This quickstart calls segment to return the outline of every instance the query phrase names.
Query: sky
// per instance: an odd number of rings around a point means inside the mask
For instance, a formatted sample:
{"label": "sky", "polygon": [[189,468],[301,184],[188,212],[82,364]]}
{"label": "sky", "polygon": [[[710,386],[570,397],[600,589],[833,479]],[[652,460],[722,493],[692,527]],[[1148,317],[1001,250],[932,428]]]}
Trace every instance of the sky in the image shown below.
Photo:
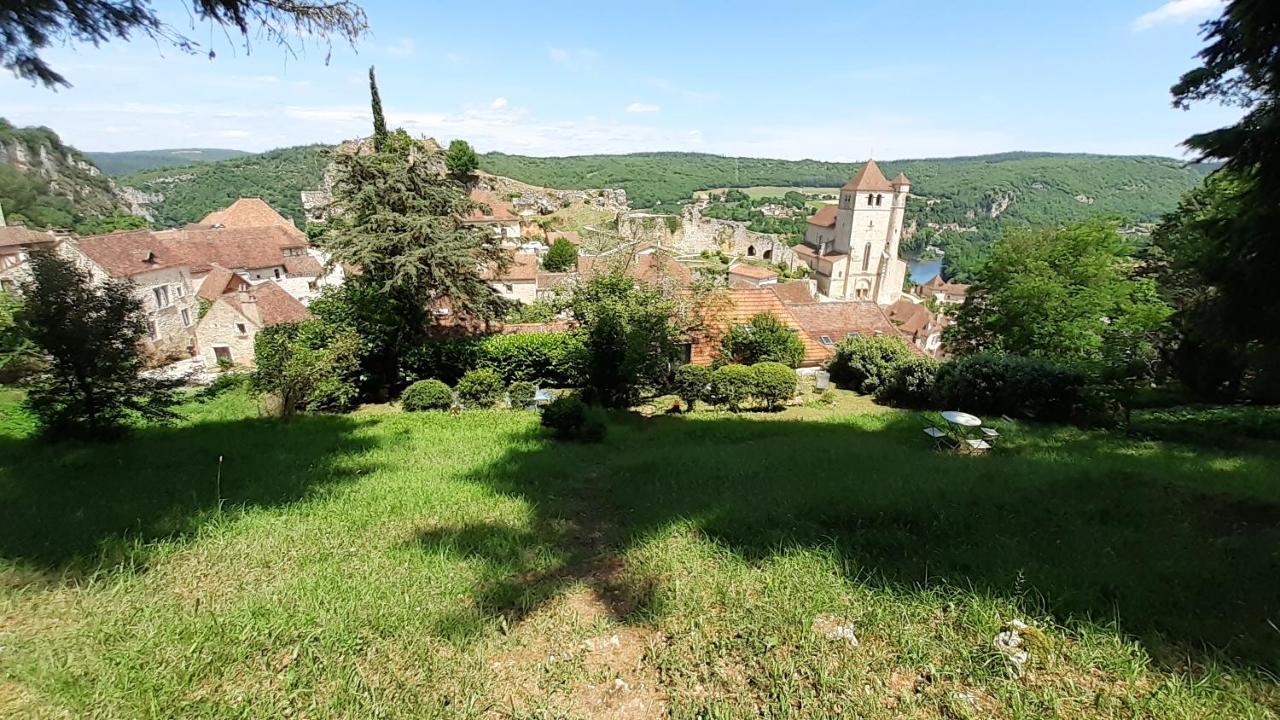
{"label": "sky", "polygon": [[195,24],[177,0],[158,0],[163,19],[201,44],[202,54],[190,55],[149,39],[51,48],[45,56],[74,86],[54,91],[0,75],[0,115],[19,125],[47,125],[82,150],[105,151],[216,146],[253,151],[318,142],[332,143],[370,133],[367,70],[373,64],[389,124],[440,140],[467,139],[479,150],[538,156],[676,150],[762,157],[843,161],[970,155],[1018,150],[1186,156],[1179,143],[1191,134],[1234,122],[1240,110],[1212,105],[1173,110],[1168,91],[1203,45],[1197,26],[1220,13],[1221,0],[847,0],[843,2],[526,2],[444,3],[407,0],[363,0],[371,32],[353,48],[335,43],[331,51],[311,41],[295,55],[256,39],[249,49],[208,25]]}

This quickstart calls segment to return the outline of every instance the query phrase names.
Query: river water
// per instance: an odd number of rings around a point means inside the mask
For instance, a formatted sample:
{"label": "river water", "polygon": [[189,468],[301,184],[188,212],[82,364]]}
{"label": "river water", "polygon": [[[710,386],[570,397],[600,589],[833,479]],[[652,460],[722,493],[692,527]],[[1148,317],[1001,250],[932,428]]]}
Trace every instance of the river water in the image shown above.
{"label": "river water", "polygon": [[921,284],[929,280],[940,273],[942,264],[941,257],[930,260],[908,260],[908,268],[911,281],[915,284]]}

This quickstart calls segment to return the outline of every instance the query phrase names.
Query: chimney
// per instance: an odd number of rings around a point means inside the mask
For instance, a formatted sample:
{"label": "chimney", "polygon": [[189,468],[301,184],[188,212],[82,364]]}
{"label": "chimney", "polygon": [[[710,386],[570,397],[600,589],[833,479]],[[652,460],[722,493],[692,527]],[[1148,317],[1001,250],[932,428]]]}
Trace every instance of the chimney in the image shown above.
{"label": "chimney", "polygon": [[242,289],[237,291],[237,299],[242,313],[251,321],[257,325],[261,325],[261,318],[255,296],[247,290]]}

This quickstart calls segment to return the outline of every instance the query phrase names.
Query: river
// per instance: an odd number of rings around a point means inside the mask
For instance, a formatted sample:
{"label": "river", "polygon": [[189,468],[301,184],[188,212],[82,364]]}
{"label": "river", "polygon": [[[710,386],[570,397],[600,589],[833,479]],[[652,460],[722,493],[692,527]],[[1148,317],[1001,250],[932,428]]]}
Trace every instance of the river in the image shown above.
{"label": "river", "polygon": [[910,278],[913,284],[921,284],[931,279],[940,273],[942,265],[941,257],[929,260],[917,259],[908,261],[908,267]]}

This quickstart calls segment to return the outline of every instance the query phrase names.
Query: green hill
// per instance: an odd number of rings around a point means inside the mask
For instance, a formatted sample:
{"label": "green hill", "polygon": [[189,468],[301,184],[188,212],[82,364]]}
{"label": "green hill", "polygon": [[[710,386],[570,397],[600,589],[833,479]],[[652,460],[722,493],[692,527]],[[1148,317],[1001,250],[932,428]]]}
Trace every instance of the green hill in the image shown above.
{"label": "green hill", "polygon": [[38,228],[72,228],[88,219],[110,214],[125,209],[113,183],[82,152],[64,143],[54,131],[46,127],[17,127],[0,116],[0,206],[10,224],[22,224]]}
{"label": "green hill", "polygon": [[184,166],[199,162],[210,162],[246,156],[252,154],[241,150],[213,148],[186,148],[184,149],[170,149],[112,152],[88,152],[84,153],[105,173],[114,176],[160,168]]}
{"label": "green hill", "polygon": [[148,204],[158,226],[175,226],[195,221],[212,211],[226,206],[239,197],[261,197],[273,207],[302,226],[304,221],[299,191],[321,187],[324,169],[330,161],[328,146],[314,145],[280,149],[232,159],[136,172],[116,178],[120,184],[160,198]]}

